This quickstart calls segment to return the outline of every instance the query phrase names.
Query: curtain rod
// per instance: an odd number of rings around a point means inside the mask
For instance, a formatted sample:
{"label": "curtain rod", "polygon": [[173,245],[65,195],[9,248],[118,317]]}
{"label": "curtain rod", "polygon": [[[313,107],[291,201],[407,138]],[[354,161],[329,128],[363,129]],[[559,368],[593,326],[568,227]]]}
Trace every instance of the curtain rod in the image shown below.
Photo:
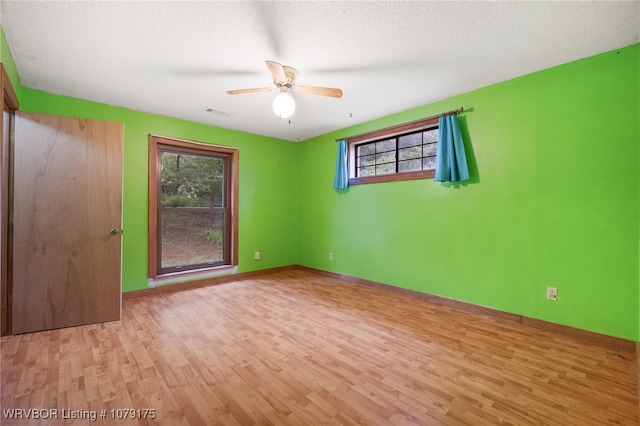
{"label": "curtain rod", "polygon": [[464,111],[464,107],[461,107],[456,109],[432,116],[423,118],[412,122],[396,125],[381,129],[379,129],[369,132],[344,138],[338,138],[334,141],[338,142],[342,140],[347,140],[351,138],[357,137],[361,137],[365,136],[369,134],[377,133],[388,129],[392,129],[403,125],[407,125],[418,122],[450,115],[458,114]]}

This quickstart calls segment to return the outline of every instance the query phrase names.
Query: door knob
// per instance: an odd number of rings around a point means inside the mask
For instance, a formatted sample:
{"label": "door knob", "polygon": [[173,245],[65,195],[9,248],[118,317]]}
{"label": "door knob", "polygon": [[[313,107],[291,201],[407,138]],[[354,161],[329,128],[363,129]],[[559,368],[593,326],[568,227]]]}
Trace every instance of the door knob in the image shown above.
{"label": "door knob", "polygon": [[121,232],[117,229],[113,228],[110,230],[110,234],[113,235],[117,235]]}

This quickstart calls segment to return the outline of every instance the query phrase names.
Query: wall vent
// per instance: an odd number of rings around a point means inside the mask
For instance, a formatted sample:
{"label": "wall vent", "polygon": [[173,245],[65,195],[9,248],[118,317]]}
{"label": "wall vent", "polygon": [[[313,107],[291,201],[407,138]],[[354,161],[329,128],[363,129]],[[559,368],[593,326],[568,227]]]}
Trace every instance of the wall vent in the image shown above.
{"label": "wall vent", "polygon": [[226,117],[231,116],[231,113],[230,113],[223,111],[210,107],[206,107],[201,111],[211,114]]}

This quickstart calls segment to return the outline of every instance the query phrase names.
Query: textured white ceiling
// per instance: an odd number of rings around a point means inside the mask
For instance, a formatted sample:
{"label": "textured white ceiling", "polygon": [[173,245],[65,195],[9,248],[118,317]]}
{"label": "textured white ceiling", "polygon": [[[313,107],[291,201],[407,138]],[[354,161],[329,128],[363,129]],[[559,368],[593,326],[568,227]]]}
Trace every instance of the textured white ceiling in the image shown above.
{"label": "textured white ceiling", "polygon": [[[409,2],[249,2],[65,1],[1,1],[0,19],[23,85],[48,92],[294,141],[300,140],[459,94],[481,87],[640,41],[640,1],[614,2],[485,2],[431,1]],[[299,108],[291,120],[279,120],[270,109],[277,91],[230,96],[225,90],[271,86],[271,77],[264,63],[266,58],[298,69],[298,84],[341,88],[345,95],[339,99],[293,93]],[[225,114],[203,112],[209,107]]]}

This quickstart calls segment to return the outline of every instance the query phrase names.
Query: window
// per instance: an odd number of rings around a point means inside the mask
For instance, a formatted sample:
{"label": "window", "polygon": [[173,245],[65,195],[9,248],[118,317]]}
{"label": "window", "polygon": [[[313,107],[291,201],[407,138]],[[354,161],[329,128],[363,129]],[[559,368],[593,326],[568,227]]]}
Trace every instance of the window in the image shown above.
{"label": "window", "polygon": [[376,176],[394,173],[412,172],[435,169],[435,158],[438,133],[438,129],[431,129],[407,134],[395,137],[356,145],[355,150],[356,160],[355,177]]}
{"label": "window", "polygon": [[238,151],[230,148],[150,136],[149,181],[149,267],[150,277],[186,271],[237,265],[237,197]]}
{"label": "window", "polygon": [[432,178],[435,172],[438,131],[438,116],[425,119],[349,138],[349,161],[350,185],[358,184],[417,179]]}

